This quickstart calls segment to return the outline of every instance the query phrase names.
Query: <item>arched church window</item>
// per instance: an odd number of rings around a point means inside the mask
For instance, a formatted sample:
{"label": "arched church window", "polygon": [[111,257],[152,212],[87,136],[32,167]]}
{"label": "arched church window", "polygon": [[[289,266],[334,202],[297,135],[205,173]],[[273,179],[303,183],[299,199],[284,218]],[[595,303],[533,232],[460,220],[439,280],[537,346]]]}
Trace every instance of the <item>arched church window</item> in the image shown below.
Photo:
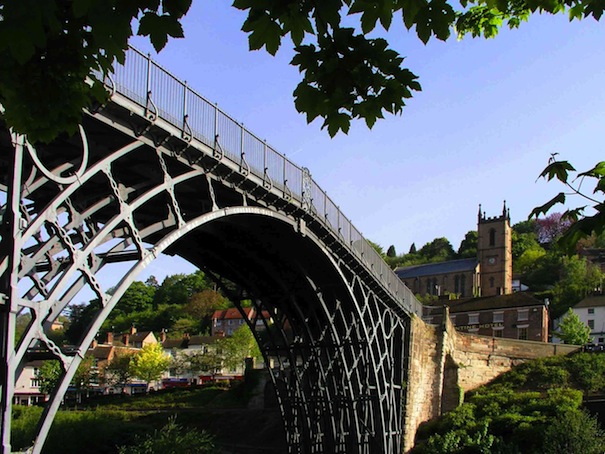
{"label": "arched church window", "polygon": [[489,232],[489,245],[491,246],[495,246],[495,239],[496,233],[495,229],[491,228]]}

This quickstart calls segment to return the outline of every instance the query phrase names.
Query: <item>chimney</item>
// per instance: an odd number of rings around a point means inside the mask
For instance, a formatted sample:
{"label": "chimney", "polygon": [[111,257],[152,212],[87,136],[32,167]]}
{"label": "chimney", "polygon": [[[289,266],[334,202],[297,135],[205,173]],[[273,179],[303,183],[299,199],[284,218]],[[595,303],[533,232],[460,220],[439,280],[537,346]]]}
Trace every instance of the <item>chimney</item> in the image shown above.
{"label": "chimney", "polygon": [[122,341],[126,347],[127,346],[129,345],[129,340],[130,334],[128,333],[124,333],[122,337]]}
{"label": "chimney", "polygon": [[110,345],[113,345],[114,340],[114,336],[113,332],[107,332],[107,339],[106,343]]}
{"label": "chimney", "polygon": [[96,338],[94,340],[93,338],[92,344],[91,342],[90,348],[93,349],[97,347],[98,346],[98,342]]}
{"label": "chimney", "polygon": [[136,333],[137,331],[135,326],[133,326],[135,325],[131,326],[129,334],[132,335]]}
{"label": "chimney", "polygon": [[160,334],[160,342],[162,343],[166,341],[167,337],[166,330],[164,329],[163,328]]}

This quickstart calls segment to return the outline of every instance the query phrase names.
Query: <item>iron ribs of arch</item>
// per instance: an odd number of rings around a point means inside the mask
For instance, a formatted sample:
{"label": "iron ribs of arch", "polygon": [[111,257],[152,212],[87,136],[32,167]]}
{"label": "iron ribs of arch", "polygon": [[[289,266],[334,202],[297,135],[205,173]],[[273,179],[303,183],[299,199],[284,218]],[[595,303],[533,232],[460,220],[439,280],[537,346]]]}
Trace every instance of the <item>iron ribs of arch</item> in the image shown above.
{"label": "iron ribs of arch", "polygon": [[269,303],[264,309],[277,307],[277,322],[280,337],[264,347],[267,358],[280,363],[271,372],[285,424],[290,451],[298,453],[328,452],[343,453],[401,452],[402,420],[405,325],[403,321],[381,303],[373,292],[340,260],[333,256],[330,261],[334,263],[339,278],[327,282],[311,269],[303,270],[309,292],[286,293],[287,304]]}
{"label": "iron ribs of arch", "polygon": [[[270,370],[283,416],[290,452],[401,452],[406,321],[386,306],[349,261],[341,259],[337,245],[310,225],[305,229],[307,211],[268,191],[262,182],[251,182],[246,173],[222,164],[210,150],[193,158],[191,152],[178,153],[155,135],[115,123],[101,115],[87,116],[79,137],[62,139],[36,150],[21,137],[4,130],[0,132],[3,166],[3,185],[8,195],[3,215],[0,269],[5,300],[2,306],[2,355],[6,365],[2,371],[2,445],[5,452],[10,450],[10,414],[15,381],[23,367],[35,355],[59,359],[63,372],[43,415],[33,452],[40,452],[59,404],[84,355],[107,316],[138,273],[162,252],[178,254],[207,270],[215,269],[246,289],[262,313],[269,313],[275,324],[268,337],[257,334],[267,360],[274,360],[276,367]],[[305,248],[312,243],[316,255],[294,254],[282,263],[289,271],[278,280],[281,270],[265,258],[258,270],[266,279],[254,279],[218,253],[205,254],[203,245],[209,245],[203,225],[214,225],[227,232],[238,222],[216,223],[225,218],[247,220],[261,218],[270,220],[269,226],[288,225],[288,233]],[[100,302],[92,323],[74,348],[66,350],[55,344],[49,335],[52,324],[85,288]],[[118,263],[129,262],[131,267],[111,292],[100,283],[98,275]],[[29,313],[32,319],[18,343],[14,335],[17,314]],[[325,264],[318,268],[310,256]]]}

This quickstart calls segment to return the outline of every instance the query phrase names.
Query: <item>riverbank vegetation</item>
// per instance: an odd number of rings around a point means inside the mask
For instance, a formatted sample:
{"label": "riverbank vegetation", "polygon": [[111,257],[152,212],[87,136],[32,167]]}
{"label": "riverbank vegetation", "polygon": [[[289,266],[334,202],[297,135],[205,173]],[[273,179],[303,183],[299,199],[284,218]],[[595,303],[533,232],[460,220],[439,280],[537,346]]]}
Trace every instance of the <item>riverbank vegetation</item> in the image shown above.
{"label": "riverbank vegetation", "polygon": [[547,452],[553,454],[602,454],[605,443],[605,434],[595,418],[583,408],[583,399],[599,394],[605,394],[605,354],[578,353],[574,355],[543,358],[525,363],[502,375],[489,384],[466,394],[464,403],[453,411],[420,426],[413,454],[491,453],[496,454],[537,454]]}

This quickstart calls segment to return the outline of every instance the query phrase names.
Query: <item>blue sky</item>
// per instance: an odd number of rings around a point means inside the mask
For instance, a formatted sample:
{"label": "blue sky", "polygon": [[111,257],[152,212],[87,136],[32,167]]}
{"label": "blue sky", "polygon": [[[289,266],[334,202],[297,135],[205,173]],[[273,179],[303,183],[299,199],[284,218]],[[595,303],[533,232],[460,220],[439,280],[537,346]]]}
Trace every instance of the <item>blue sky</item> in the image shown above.
{"label": "blue sky", "polygon": [[[143,38],[132,39],[133,46],[150,53],[157,62],[213,102],[299,165],[309,167],[313,177],[365,237],[385,247],[394,245],[398,253],[407,252],[413,242],[419,247],[437,237],[447,237],[456,250],[467,231],[476,229],[476,214],[480,202],[488,216],[501,213],[503,200],[507,201],[513,223],[526,219],[532,208],[543,203],[563,189],[559,184],[535,180],[554,151],[583,171],[603,159],[603,132],[605,128],[605,27],[593,20],[569,22],[565,16],[536,15],[515,31],[504,30],[493,40],[465,38],[461,41],[430,41],[427,46],[395,21],[387,37],[392,47],[406,57],[405,64],[418,76],[424,90],[410,100],[402,115],[386,117],[369,131],[363,122],[354,123],[348,135],[340,134],[331,139],[318,120],[308,125],[304,116],[295,111],[292,93],[300,79],[297,69],[288,64],[293,54],[287,40],[275,58],[263,51],[249,52],[246,35],[240,29],[246,15],[223,2],[195,2],[184,21],[185,39],[172,40],[158,56]],[[154,265],[146,272],[161,277],[164,266]]]}

